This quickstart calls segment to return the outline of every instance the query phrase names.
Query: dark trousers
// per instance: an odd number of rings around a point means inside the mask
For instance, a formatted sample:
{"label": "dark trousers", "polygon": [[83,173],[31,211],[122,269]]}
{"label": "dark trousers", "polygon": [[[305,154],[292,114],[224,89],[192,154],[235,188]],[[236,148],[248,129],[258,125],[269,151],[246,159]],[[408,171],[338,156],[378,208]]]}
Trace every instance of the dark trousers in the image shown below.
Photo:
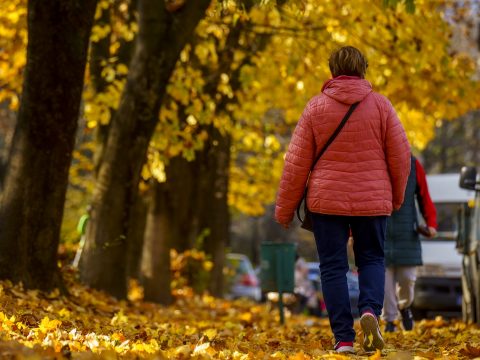
{"label": "dark trousers", "polygon": [[334,215],[312,214],[313,227],[320,264],[322,289],[331,327],[335,337],[336,341],[354,341],[355,335],[353,328],[353,317],[351,311],[346,274],[349,270],[347,254],[347,244],[351,228],[354,241],[353,247],[355,256],[355,263],[358,269],[360,291],[358,305],[360,314],[368,310],[379,316],[381,315],[384,297],[385,272],[384,253],[384,244],[386,233],[386,216],[365,217],[361,216],[340,216]]}

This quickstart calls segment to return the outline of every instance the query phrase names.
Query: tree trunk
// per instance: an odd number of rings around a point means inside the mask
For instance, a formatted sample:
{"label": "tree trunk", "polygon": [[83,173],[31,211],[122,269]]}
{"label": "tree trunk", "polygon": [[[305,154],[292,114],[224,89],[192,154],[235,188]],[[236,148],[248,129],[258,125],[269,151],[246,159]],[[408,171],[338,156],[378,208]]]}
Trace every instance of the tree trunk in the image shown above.
{"label": "tree trunk", "polygon": [[198,161],[189,162],[180,156],[171,159],[166,169],[167,179],[175,179],[175,181],[168,181],[162,184],[152,180],[150,195],[150,203],[144,242],[142,261],[142,280],[145,292],[145,300],[166,304],[172,301],[171,294],[165,294],[165,289],[170,289],[170,249],[174,248],[181,252],[194,247],[194,242],[198,234],[198,219],[194,218],[197,213],[197,188],[196,184],[199,180]]}
{"label": "tree trunk", "polygon": [[212,127],[210,140],[204,149],[196,153],[195,160],[190,162],[180,156],[171,159],[166,169],[167,182],[162,184],[156,183],[152,185],[154,189],[150,194],[150,208],[147,223],[142,260],[142,275],[145,291],[145,299],[157,302],[164,303],[162,289],[169,288],[169,278],[163,278],[168,271],[165,263],[167,254],[159,255],[167,249],[174,248],[181,251],[194,247],[196,241],[204,230],[208,230],[201,246],[211,257],[214,264],[211,274],[210,291],[215,296],[223,296],[223,273],[225,250],[228,243],[230,218],[228,204],[228,190],[230,155],[230,137],[222,134],[216,129]]}
{"label": "tree trunk", "polygon": [[165,190],[162,188],[166,185],[155,182],[152,187],[146,227],[141,265],[142,281],[144,288],[144,300],[167,305],[171,304],[173,300],[171,289],[170,248],[176,235],[172,230],[176,230],[171,225],[170,221],[172,217],[164,196]]}
{"label": "tree trunk", "polygon": [[127,278],[141,279],[140,267],[146,224],[148,211],[147,200],[147,194],[137,196],[136,202],[131,213],[131,225],[129,229],[127,248]]}
{"label": "tree trunk", "polygon": [[[163,205],[154,207],[156,211],[155,215],[149,214],[147,229],[155,227],[155,232],[146,232],[142,262],[142,273],[144,278],[151,275],[152,281],[144,281],[145,293],[151,294],[150,301],[164,302],[157,297],[161,293],[155,293],[155,289],[147,290],[150,285],[159,291],[163,288],[168,288],[164,274],[166,274],[166,266],[160,271],[161,262],[166,260],[164,256],[146,257],[146,254],[159,253],[165,249],[174,248],[181,252],[194,247],[200,247],[209,255],[214,264],[211,273],[209,289],[214,296],[223,296],[223,273],[225,250],[228,244],[230,219],[228,204],[228,190],[230,155],[230,136],[222,134],[218,129],[210,127],[210,138],[204,149],[197,152],[194,160],[190,162],[180,156],[171,159],[166,169],[167,182],[163,184],[154,183],[155,191],[151,191],[151,201]],[[144,271],[151,268],[159,269],[152,274]],[[202,244],[196,243],[200,236],[204,239]],[[160,281],[164,285],[158,290]],[[169,225],[161,227],[160,223]],[[155,249],[156,245],[163,250]],[[156,242],[151,238],[156,237]],[[193,273],[190,280],[194,278]]]}
{"label": "tree trunk", "polygon": [[0,105],[0,198],[3,187],[3,183],[6,172],[7,163],[9,151],[11,145],[14,132],[15,123],[16,117],[16,113],[12,110],[10,110],[7,103],[3,103],[5,104]]}
{"label": "tree trunk", "polygon": [[82,259],[81,274],[82,280],[92,287],[105,290],[118,298],[124,298],[126,294],[126,238],[130,224],[130,209],[134,203],[137,192],[141,168],[144,162],[148,145],[158,119],[159,109],[176,62],[182,49],[190,37],[209,4],[211,0],[201,0],[187,3],[171,13],[167,10],[165,2],[156,0],[140,0],[139,5],[139,32],[137,39],[135,52],[131,63],[126,85],[119,108],[111,122],[106,148],[100,168],[92,205],[92,216],[87,229],[86,238],[85,255]]}
{"label": "tree trunk", "polygon": [[163,196],[167,201],[168,206],[165,210],[169,212],[170,220],[170,227],[174,229],[175,237],[172,238],[171,247],[181,252],[194,247],[196,239],[200,232],[198,214],[197,210],[198,206],[198,202],[197,183],[200,177],[199,168],[200,165],[198,161],[188,161],[184,158],[179,156],[171,159],[166,169],[167,183],[159,188],[163,192]]}
{"label": "tree trunk", "polygon": [[68,181],[68,172],[72,156],[82,90],[89,38],[95,10],[96,0],[53,0],[49,1],[29,0],[28,5],[28,35],[27,60],[21,105],[10,154],[0,208],[0,277],[22,282],[29,287],[48,289],[60,284],[56,259],[65,197]]}
{"label": "tree trunk", "polygon": [[223,293],[224,278],[223,274],[226,246],[228,246],[230,218],[228,203],[228,190],[231,140],[229,135],[222,134],[218,129],[214,128],[211,133],[212,138],[205,154],[203,173],[200,176],[201,186],[200,190],[203,200],[200,206],[202,217],[200,229],[209,229],[209,235],[206,237],[204,246],[206,253],[210,255],[214,264],[211,274],[211,279],[209,289],[212,295],[222,297]]}

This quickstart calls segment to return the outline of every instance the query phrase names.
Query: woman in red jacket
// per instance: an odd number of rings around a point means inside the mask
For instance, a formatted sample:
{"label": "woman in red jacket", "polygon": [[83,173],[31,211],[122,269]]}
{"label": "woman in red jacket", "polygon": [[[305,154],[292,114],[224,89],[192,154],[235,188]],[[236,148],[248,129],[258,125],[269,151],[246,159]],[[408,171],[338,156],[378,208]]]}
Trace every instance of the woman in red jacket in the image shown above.
{"label": "woman in red jacket", "polygon": [[[348,265],[346,246],[350,230],[353,234],[355,259],[358,268],[360,293],[359,300],[360,321],[364,335],[363,347],[367,352],[383,348],[384,344],[378,325],[377,319],[382,310],[385,283],[384,246],[387,216],[401,206],[410,169],[410,148],[403,128],[390,102],[383,96],[373,91],[370,83],[364,79],[368,61],[358,49],[348,46],[333,52],[328,62],[333,77],[323,85],[322,92],[308,102],[294,132],[286,155],[284,168],[277,197],[275,215],[277,222],[288,228],[308,182],[307,206],[312,213],[313,228],[320,262],[322,287],[332,330],[336,339],[335,350],[339,352],[353,352],[354,333],[346,276]],[[353,103],[360,102],[338,135],[309,173],[315,159]]]}

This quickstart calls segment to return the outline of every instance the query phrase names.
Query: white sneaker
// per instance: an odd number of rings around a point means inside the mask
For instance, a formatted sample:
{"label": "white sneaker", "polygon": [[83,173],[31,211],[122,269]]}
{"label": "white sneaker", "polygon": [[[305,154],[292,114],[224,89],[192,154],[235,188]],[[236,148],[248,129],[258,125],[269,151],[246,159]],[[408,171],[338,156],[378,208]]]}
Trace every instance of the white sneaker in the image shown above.
{"label": "white sneaker", "polygon": [[353,345],[353,342],[346,342],[338,341],[335,345],[335,347],[334,348],[337,353],[349,353],[354,354],[355,352]]}

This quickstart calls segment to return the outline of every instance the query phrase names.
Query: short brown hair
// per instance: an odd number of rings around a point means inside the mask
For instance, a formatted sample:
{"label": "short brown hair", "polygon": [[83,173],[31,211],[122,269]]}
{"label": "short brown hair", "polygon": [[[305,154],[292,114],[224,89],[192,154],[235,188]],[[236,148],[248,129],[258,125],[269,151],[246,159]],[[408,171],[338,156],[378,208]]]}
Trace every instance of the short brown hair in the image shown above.
{"label": "short brown hair", "polygon": [[337,50],[332,53],[329,59],[329,66],[332,76],[335,77],[342,75],[365,77],[366,70],[368,66],[368,63],[365,57],[359,50],[354,47],[350,46],[346,46]]}

